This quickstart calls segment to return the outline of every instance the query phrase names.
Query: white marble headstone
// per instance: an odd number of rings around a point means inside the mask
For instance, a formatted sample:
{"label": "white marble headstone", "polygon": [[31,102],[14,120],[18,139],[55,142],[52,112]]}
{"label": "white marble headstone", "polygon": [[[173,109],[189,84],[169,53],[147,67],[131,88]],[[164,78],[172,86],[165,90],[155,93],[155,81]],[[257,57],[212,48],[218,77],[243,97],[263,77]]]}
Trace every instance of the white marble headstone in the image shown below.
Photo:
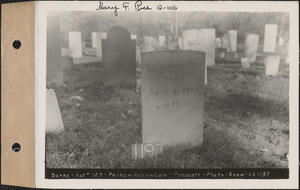
{"label": "white marble headstone", "polygon": [[229,47],[231,52],[236,52],[237,42],[237,31],[235,30],[229,30],[228,33],[229,43]]}
{"label": "white marble headstone", "polygon": [[102,57],[102,40],[105,39],[106,39],[107,35],[107,33],[97,33],[96,37],[97,39],[97,48],[96,46],[97,57]]}
{"label": "white marble headstone", "polygon": [[137,35],[131,34],[131,39],[137,39]]}
{"label": "white marble headstone", "polygon": [[97,32],[92,32],[92,47],[95,48],[97,47]]}
{"label": "white marble headstone", "polygon": [[53,89],[47,89],[46,94],[46,133],[51,132],[60,132],[64,130],[64,127],[62,119],[60,110],[58,104],[57,99],[55,93]]}
{"label": "white marble headstone", "polygon": [[256,60],[257,51],[259,39],[259,36],[255,34],[246,34],[245,43],[244,56],[249,58],[249,63],[254,63]]}
{"label": "white marble headstone", "polygon": [[265,75],[268,76],[270,75],[273,76],[277,75],[278,73],[280,61],[280,56],[276,55],[271,55],[273,56],[268,56],[266,59],[266,64]]}
{"label": "white marble headstone", "polygon": [[224,34],[221,39],[222,41],[222,48],[227,49],[227,51],[230,51],[229,44],[228,34]]}
{"label": "white marble headstone", "polygon": [[152,37],[150,36],[144,36],[144,43],[143,43],[141,51],[144,52],[149,51],[153,51],[152,42]]}
{"label": "white marble headstone", "polygon": [[164,35],[160,35],[159,38],[159,47],[160,47],[164,46],[165,42],[165,36]]}
{"label": "white marble headstone", "polygon": [[222,45],[221,38],[216,38],[216,47],[218,48],[222,47]]}
{"label": "white marble headstone", "polygon": [[81,32],[69,32],[69,45],[70,53],[71,57],[76,58],[78,58],[82,57],[82,47]]}
{"label": "white marble headstone", "polygon": [[265,25],[264,42],[264,47],[263,51],[266,52],[275,52],[276,46],[277,27],[277,25],[275,24],[267,24]]}
{"label": "white marble headstone", "polygon": [[249,68],[249,61],[247,57],[245,58],[241,58],[241,64],[242,68]]}
{"label": "white marble headstone", "polygon": [[179,49],[183,49],[183,41],[182,37],[179,37],[178,40]]}

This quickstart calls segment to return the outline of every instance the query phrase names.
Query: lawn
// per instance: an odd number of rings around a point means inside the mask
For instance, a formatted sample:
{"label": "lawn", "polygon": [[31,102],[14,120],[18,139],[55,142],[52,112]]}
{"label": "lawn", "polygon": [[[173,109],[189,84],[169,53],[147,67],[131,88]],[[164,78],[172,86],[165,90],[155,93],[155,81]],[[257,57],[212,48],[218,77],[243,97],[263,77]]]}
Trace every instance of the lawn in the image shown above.
{"label": "lawn", "polygon": [[[151,158],[136,160],[132,159],[131,150],[131,144],[142,143],[141,96],[140,92],[121,86],[105,87],[101,81],[101,67],[99,63],[95,63],[75,65],[74,70],[64,72],[64,86],[50,85],[46,87],[55,90],[64,123],[65,131],[58,133],[46,133],[46,168],[100,168],[104,169],[121,168],[172,168],[176,169],[189,168],[288,168],[289,132],[289,66],[281,62],[279,74],[273,77],[264,76],[264,66],[262,61],[258,61],[248,69],[242,69],[239,63],[217,62],[215,67],[208,67],[208,84],[205,90],[204,143],[199,147],[184,149],[176,147],[168,147],[164,152],[156,158]],[[80,96],[83,100],[69,99],[73,96]]]}

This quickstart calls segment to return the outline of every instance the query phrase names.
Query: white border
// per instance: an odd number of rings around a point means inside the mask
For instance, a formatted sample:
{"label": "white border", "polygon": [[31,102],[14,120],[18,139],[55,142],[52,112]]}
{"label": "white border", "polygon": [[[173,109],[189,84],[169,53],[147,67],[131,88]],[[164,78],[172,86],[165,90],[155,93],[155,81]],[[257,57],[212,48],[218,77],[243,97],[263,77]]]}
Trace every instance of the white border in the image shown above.
{"label": "white border", "polygon": [[[205,188],[277,188],[298,188],[298,170],[299,144],[298,138],[299,130],[298,121],[299,73],[299,59],[298,55],[299,49],[299,5],[297,1],[291,2],[235,2],[219,2],[213,1],[209,2],[181,1],[180,2],[160,1],[142,2],[155,8],[157,4],[172,5],[176,4],[178,11],[195,11],[218,12],[290,12],[290,82],[289,86],[290,134],[290,142],[289,153],[290,161],[289,165],[290,171],[290,179],[284,180],[244,180],[240,179],[228,180],[216,180],[200,179],[192,180],[188,179],[180,180],[138,180],[127,179],[123,180],[113,179],[98,179],[90,180],[84,179],[50,180],[44,179],[45,167],[44,169],[45,147],[45,126],[46,88],[46,34],[47,20],[46,22],[47,11],[53,10],[70,11],[95,11],[99,3],[98,1],[87,2],[83,1],[66,1],[62,2],[56,1],[43,2],[37,2],[36,46],[36,90],[36,98],[36,187],[43,188],[100,188],[104,189],[115,188],[141,188],[161,188],[159,189],[182,188],[198,189]],[[123,1],[115,1],[109,2],[105,1],[105,4],[122,6]],[[118,9],[120,17],[122,14],[122,10]],[[115,16],[112,11],[112,16]],[[158,11],[153,9],[152,11]]]}

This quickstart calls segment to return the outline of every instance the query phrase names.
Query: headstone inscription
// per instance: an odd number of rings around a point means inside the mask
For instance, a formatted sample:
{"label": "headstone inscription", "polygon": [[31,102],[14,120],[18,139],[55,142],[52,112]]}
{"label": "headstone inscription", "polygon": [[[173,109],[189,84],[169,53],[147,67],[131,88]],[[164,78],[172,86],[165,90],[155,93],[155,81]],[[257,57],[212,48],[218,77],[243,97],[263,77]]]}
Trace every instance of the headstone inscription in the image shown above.
{"label": "headstone inscription", "polygon": [[71,57],[75,58],[79,58],[82,57],[82,47],[81,32],[69,32],[69,48],[71,53]]}
{"label": "headstone inscription", "polygon": [[278,73],[280,61],[280,56],[276,55],[273,55],[269,56],[264,59],[266,59],[265,63],[266,61],[266,66],[265,75],[268,76],[270,75],[273,76],[277,75]]}
{"label": "headstone inscription", "polygon": [[55,93],[53,89],[47,89],[46,94],[46,133],[49,132],[60,132],[64,130],[64,127],[62,119],[60,110],[58,104],[57,99]]}
{"label": "headstone inscription", "polygon": [[[203,35],[199,30],[193,29],[191,30],[187,30],[183,31],[183,49],[186,50],[190,50],[203,51],[204,48],[202,46],[204,45],[201,43],[201,39]],[[205,63],[205,78],[204,83],[206,86],[207,82],[207,66]]]}
{"label": "headstone inscription", "polygon": [[198,51],[174,50],[158,51],[142,53],[142,135],[143,143],[160,143],[166,145],[192,145],[194,146],[203,144],[203,130],[204,108],[204,83],[205,53]]}
{"label": "headstone inscription", "polygon": [[229,44],[229,48],[231,52],[236,52],[237,42],[237,31],[235,30],[229,30],[228,33]]}
{"label": "headstone inscription", "polygon": [[55,83],[61,85],[63,84],[63,67],[61,63],[61,51],[60,30],[60,20],[58,16],[48,16],[47,25],[47,50],[46,75],[47,83]]}
{"label": "headstone inscription", "polygon": [[245,42],[244,55],[246,57],[248,57],[249,63],[254,63],[256,60],[257,51],[259,39],[259,36],[254,34],[246,34]]}
{"label": "headstone inscription", "polygon": [[129,31],[125,28],[121,26],[115,26],[109,30],[106,40],[102,40],[103,50],[103,67],[104,71],[103,76],[103,81],[105,85],[112,86],[110,85],[124,84],[128,86],[136,87],[136,40],[131,40]]}
{"label": "headstone inscription", "polygon": [[264,46],[263,51],[266,52],[275,52],[276,46],[277,29],[277,25],[275,24],[267,24],[265,25],[264,42]]}

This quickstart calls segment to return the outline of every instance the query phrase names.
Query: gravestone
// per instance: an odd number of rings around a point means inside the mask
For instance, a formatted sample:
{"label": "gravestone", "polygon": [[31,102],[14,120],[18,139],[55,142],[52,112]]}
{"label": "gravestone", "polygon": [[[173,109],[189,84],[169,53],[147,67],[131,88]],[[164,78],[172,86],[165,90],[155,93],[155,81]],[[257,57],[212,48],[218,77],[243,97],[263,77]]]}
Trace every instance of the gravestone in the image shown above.
{"label": "gravestone", "polygon": [[63,67],[61,63],[61,51],[60,30],[60,20],[58,16],[48,16],[47,23],[47,44],[46,75],[47,83],[55,83],[61,85],[63,84]]}
{"label": "gravestone", "polygon": [[241,64],[242,68],[249,68],[249,61],[247,57],[245,58],[241,58]]}
{"label": "gravestone", "polygon": [[106,40],[102,40],[103,50],[103,81],[105,85],[112,86],[110,85],[124,84],[128,86],[136,87],[136,40],[131,40],[129,31],[125,28],[121,26],[115,26],[109,30]]}
{"label": "gravestone", "polygon": [[62,119],[60,110],[58,104],[57,99],[55,93],[53,89],[47,89],[46,92],[46,133],[51,132],[60,132],[64,130],[64,127]]}
{"label": "gravestone", "polygon": [[265,25],[264,42],[264,46],[263,51],[266,52],[275,52],[276,46],[277,29],[277,25],[275,24],[267,24]]}
{"label": "gravestone", "polygon": [[161,143],[165,145],[191,145],[195,146],[203,143],[204,100],[204,82],[205,60],[205,53],[198,51],[172,50],[166,50],[162,51],[148,52],[142,54],[142,137],[143,143]]}
{"label": "gravestone", "polygon": [[159,47],[163,47],[165,44],[165,36],[161,35],[159,37]]}
{"label": "gravestone", "polygon": [[274,76],[278,74],[278,72],[280,61],[280,56],[276,55],[273,55],[269,56],[264,59],[266,59],[265,61],[266,65],[265,74],[267,76],[272,75],[270,76]]}
{"label": "gravestone", "polygon": [[237,31],[235,30],[229,30],[228,33],[229,44],[229,48],[231,52],[236,52],[237,42]]}
{"label": "gravestone", "polygon": [[206,62],[206,66],[215,66],[215,29],[201,29],[200,32],[200,51],[201,51],[205,52],[206,56],[205,60]]}
{"label": "gravestone", "polygon": [[227,50],[228,52],[230,50],[229,45],[229,41],[228,34],[224,34],[221,39],[222,41],[222,48]]}
{"label": "gravestone", "polygon": [[249,63],[254,63],[256,61],[257,47],[258,49],[259,36],[254,34],[246,34],[245,42],[244,55],[246,57],[248,57]]}
{"label": "gravestone", "polygon": [[73,65],[73,60],[70,56],[70,53],[69,49],[66,49],[62,48],[61,51],[61,62],[63,67],[63,71],[67,71],[72,70],[74,66]]}
{"label": "gravestone", "polygon": [[97,32],[92,32],[92,48],[96,48],[97,46]]}
{"label": "gravestone", "polygon": [[131,38],[131,39],[135,39],[136,40],[137,39],[137,35],[133,35],[132,33]]}
{"label": "gravestone", "polygon": [[[204,37],[203,31],[202,33],[198,30],[193,29],[191,30],[187,30],[183,31],[183,48],[184,50],[188,50],[203,51],[204,48],[204,44],[201,43],[205,41],[201,39]],[[205,78],[204,82],[206,86],[207,83],[207,64],[205,64]]]}
{"label": "gravestone", "polygon": [[152,37],[150,36],[146,36],[145,35],[144,40],[141,51],[144,52],[149,51],[153,51],[152,42]]}
{"label": "gravestone", "polygon": [[69,32],[69,47],[71,55],[71,57],[75,58],[79,58],[82,57],[82,47],[81,32]]}
{"label": "gravestone", "polygon": [[217,48],[221,48],[222,46],[221,38],[216,38],[216,46]]}
{"label": "gravestone", "polygon": [[107,35],[106,33],[97,33],[97,48],[96,46],[97,57],[103,58],[102,57],[102,40],[105,39],[106,39]]}
{"label": "gravestone", "polygon": [[283,46],[283,37],[280,37],[279,40],[278,44],[279,46]]}

